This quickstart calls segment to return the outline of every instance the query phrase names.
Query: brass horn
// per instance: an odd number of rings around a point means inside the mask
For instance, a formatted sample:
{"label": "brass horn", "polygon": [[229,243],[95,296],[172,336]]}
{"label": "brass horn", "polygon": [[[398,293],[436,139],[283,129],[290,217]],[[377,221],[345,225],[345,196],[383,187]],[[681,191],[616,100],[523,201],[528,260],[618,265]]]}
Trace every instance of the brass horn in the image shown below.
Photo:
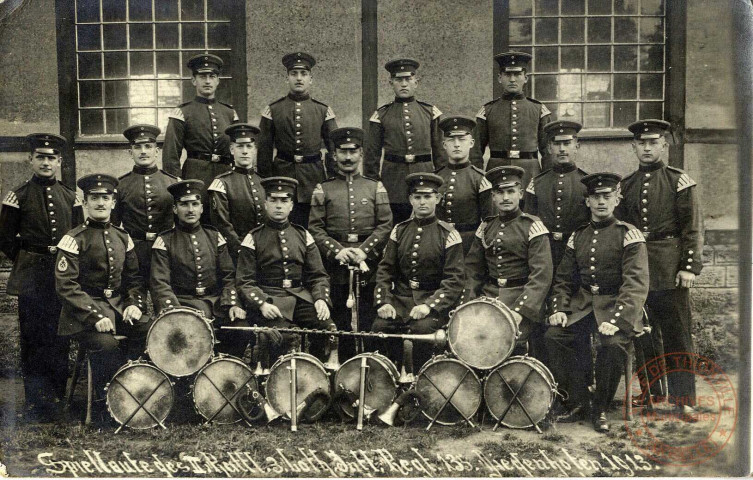
{"label": "brass horn", "polygon": [[430,342],[439,347],[445,346],[447,342],[446,332],[442,329],[430,334],[391,334],[376,332],[357,332],[334,330],[291,328],[263,327],[253,326],[249,327],[231,326],[221,326],[220,329],[262,332],[275,330],[281,333],[290,333],[300,335],[307,335],[311,334],[320,335],[327,335],[339,337],[379,338],[383,339],[390,338],[396,338],[413,341]]}
{"label": "brass horn", "polygon": [[[411,389],[403,392],[399,395],[390,407],[377,417],[389,426],[394,426],[395,420],[400,411],[410,402],[414,401],[416,402],[420,400],[415,389]],[[406,423],[414,418],[415,416],[406,420]]]}

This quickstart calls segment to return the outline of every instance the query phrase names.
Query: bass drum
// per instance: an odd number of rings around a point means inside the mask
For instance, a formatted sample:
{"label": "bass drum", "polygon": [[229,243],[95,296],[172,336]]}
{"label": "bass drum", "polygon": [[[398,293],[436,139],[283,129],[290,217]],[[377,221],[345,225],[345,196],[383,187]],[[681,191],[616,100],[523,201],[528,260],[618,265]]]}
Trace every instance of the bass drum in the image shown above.
{"label": "bass drum", "polygon": [[201,369],[196,376],[192,389],[192,393],[195,410],[200,415],[209,423],[226,424],[236,423],[242,419],[238,402],[247,391],[258,391],[258,384],[252,370],[240,359],[227,355],[220,354]]}
{"label": "bass drum", "polygon": [[[334,386],[337,397],[341,398],[349,396],[359,397],[361,369],[361,358],[366,358],[368,368],[366,372],[365,383],[365,396],[364,407],[382,413],[390,407],[397,396],[399,375],[396,366],[386,357],[378,353],[362,353],[346,361],[337,371],[334,378]],[[349,401],[342,401],[337,405],[346,417],[356,418],[357,410]],[[349,393],[345,396],[341,395],[344,390]]]}
{"label": "bass drum", "polygon": [[436,422],[443,425],[454,425],[465,422],[465,418],[472,418],[480,407],[482,396],[482,387],[479,378],[471,368],[459,360],[442,356],[431,358],[421,369],[416,379],[415,387],[421,399],[421,408],[424,415],[430,419],[434,418],[451,395],[450,400],[438,416]]}
{"label": "bass drum", "polygon": [[452,313],[448,326],[448,342],[452,353],[468,365],[478,369],[491,369],[503,362],[512,353],[519,332],[517,324],[509,308],[503,303],[496,299],[488,297],[481,297],[458,306]]}
{"label": "bass drum", "polygon": [[[290,419],[291,407],[291,374],[290,370],[291,360],[295,359],[296,371],[296,400],[299,407],[312,393],[324,392],[329,398],[330,394],[330,378],[323,365],[315,356],[305,353],[297,352],[281,356],[272,366],[265,385],[265,392],[268,403],[274,410]],[[329,406],[329,402],[324,405],[318,405],[322,411],[310,412],[306,414],[307,418],[318,418]]]}
{"label": "bass drum", "polygon": [[179,307],[163,312],[152,324],[147,335],[147,353],[154,364],[170,375],[179,377],[190,376],[206,365],[213,354],[215,339],[210,320],[206,319],[201,311],[186,307]]}
{"label": "bass drum", "polygon": [[119,424],[134,429],[148,429],[164,423],[174,403],[174,393],[172,384],[168,376],[158,368],[143,360],[129,362],[118,370],[106,387],[106,402],[109,413]]}
{"label": "bass drum", "polygon": [[[508,428],[526,428],[531,427],[543,420],[552,406],[557,388],[553,375],[546,366],[535,358],[524,356],[518,356],[510,358],[491,372],[485,380],[484,389],[484,398],[491,415],[498,421],[510,404],[512,400],[514,393],[520,389],[517,398],[509,409],[500,423]],[[517,400],[523,405],[533,421],[532,423]]]}

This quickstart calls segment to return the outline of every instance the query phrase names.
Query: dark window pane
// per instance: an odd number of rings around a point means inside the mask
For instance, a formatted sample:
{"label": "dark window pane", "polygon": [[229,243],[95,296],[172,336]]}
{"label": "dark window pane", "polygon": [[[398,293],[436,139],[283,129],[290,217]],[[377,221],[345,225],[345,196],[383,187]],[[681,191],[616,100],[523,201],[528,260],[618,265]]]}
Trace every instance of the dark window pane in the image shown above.
{"label": "dark window pane", "polygon": [[543,48],[535,48],[535,54],[534,71],[538,73],[551,72],[558,72],[558,47],[545,47]]}
{"label": "dark window pane", "polygon": [[102,86],[100,81],[89,81],[87,82],[79,82],[79,103],[80,107],[98,107],[102,106]]}
{"label": "dark window pane", "polygon": [[614,19],[614,27],[615,31],[614,35],[616,43],[636,43],[638,39],[638,25],[637,18],[623,17],[618,17]]}
{"label": "dark window pane", "polygon": [[76,21],[80,23],[83,22],[98,22],[100,19],[99,12],[99,0],[76,0],[76,6],[77,16]]}
{"label": "dark window pane", "polygon": [[175,49],[179,48],[179,24],[156,24],[156,49]]}
{"label": "dark window pane", "polygon": [[181,0],[181,20],[185,21],[188,20],[204,20],[204,0]]}
{"label": "dark window pane", "polygon": [[561,18],[561,35],[563,44],[572,43],[584,43],[585,19],[582,17],[577,17],[573,18]]}
{"label": "dark window pane", "polygon": [[104,64],[105,78],[122,78],[127,76],[127,54],[124,52],[118,52],[114,53],[104,53]]}
{"label": "dark window pane", "polygon": [[557,76],[553,75],[537,75],[535,78],[535,98],[540,101],[553,100],[557,100]]}
{"label": "dark window pane", "polygon": [[231,40],[230,23],[207,23],[208,35],[208,49],[221,48],[231,48]]}
{"label": "dark window pane", "polygon": [[157,105],[166,107],[169,106],[175,106],[181,103],[181,80],[161,80],[157,82],[158,93],[157,91]]}
{"label": "dark window pane", "polygon": [[561,47],[561,71],[583,71],[585,67],[585,52],[584,47],[576,46],[578,47]]}
{"label": "dark window pane", "polygon": [[152,24],[129,24],[130,49],[153,49],[153,39]]}
{"label": "dark window pane", "polygon": [[157,52],[157,74],[158,78],[180,78],[180,61],[178,52]]}
{"label": "dark window pane", "polygon": [[637,75],[630,74],[626,75],[614,75],[615,88],[614,99],[637,99]]}
{"label": "dark window pane", "polygon": [[614,13],[619,15],[620,14],[638,14],[638,6],[639,0],[615,0],[614,7]]}
{"label": "dark window pane", "polygon": [[636,110],[637,102],[614,102],[614,127],[624,127],[636,121]]}
{"label": "dark window pane", "polygon": [[640,76],[640,99],[663,99],[663,75],[659,74],[644,74]]}
{"label": "dark window pane", "polygon": [[[151,0],[129,0],[129,9],[128,11],[130,21],[152,21],[152,4]],[[156,2],[159,3],[159,0]]]}
{"label": "dark window pane", "polygon": [[536,9],[535,10],[535,16],[554,15],[559,15],[558,0],[535,0]]}
{"label": "dark window pane", "polygon": [[663,18],[650,18],[641,18],[640,23],[640,42],[645,43],[652,42],[657,43],[664,42]]}
{"label": "dark window pane", "polygon": [[664,46],[661,45],[640,46],[640,69],[643,71],[662,71],[664,68]]}
{"label": "dark window pane", "polygon": [[134,52],[130,54],[131,66],[130,74],[131,78],[140,76],[143,77],[145,76],[150,78],[154,76],[154,61],[152,52]]}
{"label": "dark window pane", "polygon": [[585,0],[563,0],[561,8],[562,12],[562,15],[581,15],[585,13]]}
{"label": "dark window pane", "polygon": [[200,23],[196,24],[181,24],[182,32],[182,48],[204,48],[204,25]]}
{"label": "dark window pane", "polygon": [[663,0],[641,0],[641,14],[646,15],[663,15],[664,11],[664,4]]}
{"label": "dark window pane", "polygon": [[575,121],[581,124],[582,120],[582,104],[578,103],[559,103],[557,110],[557,119],[560,120]]}
{"label": "dark window pane", "polygon": [[79,51],[92,50],[101,50],[100,31],[100,25],[77,25],[76,30],[77,28],[78,49]]}
{"label": "dark window pane", "polygon": [[512,19],[509,24],[509,40],[510,44],[532,44],[532,19]]}
{"label": "dark window pane", "polygon": [[588,64],[587,70],[591,72],[610,71],[611,63],[611,47],[607,46],[587,46]]}
{"label": "dark window pane", "polygon": [[155,16],[156,20],[163,20],[161,21],[173,20],[177,21],[179,19],[178,12],[178,5],[177,0],[159,0],[155,2]]}
{"label": "dark window pane", "polygon": [[152,124],[152,125],[156,123],[156,109],[152,108],[141,108],[137,109],[130,109],[130,120],[131,124]]}
{"label": "dark window pane", "polygon": [[560,101],[582,101],[582,75],[576,74],[561,74],[556,77],[558,86],[557,89],[557,99]]}
{"label": "dark window pane", "polygon": [[639,107],[640,109],[640,118],[650,118],[663,119],[663,106],[662,102],[641,102]]}
{"label": "dark window pane", "polygon": [[633,45],[634,46],[614,46],[614,67],[615,71],[637,71],[637,53],[638,47]]}
{"label": "dark window pane", "polygon": [[105,82],[105,106],[110,107],[125,107],[129,106],[128,93],[128,81],[115,81]]}
{"label": "dark window pane", "polygon": [[230,2],[226,1],[220,1],[214,0],[207,2],[207,20],[231,20],[231,16],[234,9],[230,8]]}
{"label": "dark window pane", "polygon": [[536,31],[535,35],[537,44],[556,44],[558,41],[558,21],[555,17],[551,19],[536,19]]}
{"label": "dark window pane", "polygon": [[156,90],[155,92],[156,82],[152,80],[131,80],[129,83],[129,97],[131,106],[149,106],[156,105]]}
{"label": "dark window pane", "polygon": [[124,24],[107,24],[103,26],[103,35],[104,49],[106,50],[127,49],[126,25]]}
{"label": "dark window pane", "polygon": [[86,135],[104,134],[102,115],[102,110],[79,110],[80,120],[80,124],[81,134]]}
{"label": "dark window pane", "polygon": [[611,100],[611,75],[607,74],[602,74],[600,75],[587,75],[585,89],[587,100]]}
{"label": "dark window pane", "polygon": [[604,128],[610,126],[610,103],[586,103],[584,106],[584,128]]}
{"label": "dark window pane", "polygon": [[130,126],[128,110],[122,109],[111,109],[105,111],[106,121],[106,132],[110,134],[117,134],[121,133]]}
{"label": "dark window pane", "polygon": [[588,15],[610,15],[612,12],[612,0],[588,0]]}
{"label": "dark window pane", "polygon": [[509,4],[509,8],[510,16],[528,16],[532,15],[532,0],[510,0]]}
{"label": "dark window pane", "polygon": [[102,7],[103,21],[126,21],[126,4],[125,0],[102,0]]}
{"label": "dark window pane", "polygon": [[597,18],[588,18],[588,43],[611,43],[611,19],[607,17],[603,18]]}
{"label": "dark window pane", "polygon": [[97,79],[102,77],[102,72],[101,54],[97,53],[79,53],[78,58],[79,69],[78,72],[79,78],[84,79]]}

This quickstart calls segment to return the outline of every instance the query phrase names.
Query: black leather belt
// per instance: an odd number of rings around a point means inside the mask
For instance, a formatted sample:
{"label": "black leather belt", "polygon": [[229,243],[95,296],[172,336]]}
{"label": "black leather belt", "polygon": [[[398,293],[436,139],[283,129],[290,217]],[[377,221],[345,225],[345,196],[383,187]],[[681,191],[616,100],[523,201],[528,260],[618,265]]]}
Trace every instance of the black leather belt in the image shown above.
{"label": "black leather belt", "polygon": [[22,241],[20,248],[28,252],[45,255],[53,255],[57,253],[57,246],[52,245],[48,246],[44,245],[36,245],[27,243]]}
{"label": "black leather belt", "polygon": [[132,239],[146,241],[155,241],[158,234],[153,232],[129,232],[129,236],[130,235]]}
{"label": "black leather belt", "polygon": [[214,163],[231,164],[233,163],[233,156],[225,156],[217,154],[202,153],[196,152],[187,152],[187,158],[202,160],[207,161]]}
{"label": "black leather belt", "polygon": [[679,238],[679,234],[676,232],[664,232],[666,233],[658,232],[646,232],[642,232],[644,236],[647,241],[655,241],[674,238]]}
{"label": "black leather belt", "polygon": [[285,161],[297,163],[315,163],[321,161],[321,154],[303,155],[296,155],[277,151],[277,158]]}
{"label": "black leather belt", "polygon": [[488,282],[492,284],[496,284],[499,288],[510,288],[523,286],[527,283],[528,279],[525,277],[510,279],[504,278],[500,278],[488,277]]}
{"label": "black leather belt", "polygon": [[330,236],[339,242],[354,243],[361,243],[370,237],[370,234],[359,234],[331,233]]}
{"label": "black leather belt", "polygon": [[95,297],[106,298],[110,298],[119,296],[121,294],[117,290],[113,289],[106,289],[90,287],[81,285],[82,290],[89,295]]}
{"label": "black leather belt", "polygon": [[429,291],[436,290],[440,287],[441,281],[422,281],[418,279],[410,279],[405,281],[408,285],[410,289],[415,290]]}
{"label": "black leather belt", "polygon": [[597,285],[589,285],[585,284],[581,287],[593,295],[615,295],[619,293],[619,286],[613,286],[609,287]]}
{"label": "black leather belt", "polygon": [[552,239],[556,241],[564,241],[568,240],[572,232],[550,232],[552,235]]}
{"label": "black leather belt", "polygon": [[404,156],[391,154],[385,154],[383,158],[387,161],[395,163],[414,163],[431,162],[432,158],[431,154],[413,155],[408,155]]}
{"label": "black leather belt", "polygon": [[283,288],[293,288],[300,287],[302,284],[301,280],[282,279],[277,281],[271,281],[267,280],[258,282],[261,286]]}
{"label": "black leather belt", "polygon": [[530,159],[538,159],[538,155],[537,152],[525,152],[512,150],[510,151],[491,151],[490,156],[491,158]]}
{"label": "black leather belt", "polygon": [[206,287],[186,288],[177,287],[173,287],[173,292],[177,295],[190,296],[194,295],[198,297],[208,295],[217,295],[217,292]]}

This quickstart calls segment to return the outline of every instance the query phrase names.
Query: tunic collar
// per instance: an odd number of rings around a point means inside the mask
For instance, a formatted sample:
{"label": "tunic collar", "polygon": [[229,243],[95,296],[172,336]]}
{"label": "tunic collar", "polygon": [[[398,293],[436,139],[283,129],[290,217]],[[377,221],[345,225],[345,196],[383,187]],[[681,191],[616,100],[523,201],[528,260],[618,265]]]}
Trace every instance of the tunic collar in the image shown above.
{"label": "tunic collar", "polygon": [[185,224],[179,221],[176,224],[176,228],[179,230],[183,232],[190,233],[194,233],[200,230],[201,228],[201,223],[199,222],[194,223],[196,224],[191,225]]}
{"label": "tunic collar", "polygon": [[310,99],[310,94],[306,93],[307,94],[301,94],[293,92],[289,92],[287,96],[288,96],[288,98],[294,101],[302,101]]}
{"label": "tunic collar", "polygon": [[105,229],[110,228],[111,224],[109,221],[105,222],[102,222],[90,219],[85,220],[85,224],[87,227],[99,229]]}
{"label": "tunic collar", "polygon": [[266,219],[265,224],[266,226],[276,230],[284,230],[290,226],[290,223],[287,219],[283,222],[277,222],[271,219]]}
{"label": "tunic collar", "polygon": [[194,100],[195,101],[199,103],[208,104],[210,105],[216,103],[216,99],[212,98],[212,100],[202,96],[196,96]]}
{"label": "tunic collar", "polygon": [[552,167],[553,171],[557,172],[558,173],[568,173],[574,171],[577,167],[574,163],[570,163],[560,164],[555,163]]}
{"label": "tunic collar", "polygon": [[137,165],[134,165],[133,170],[133,172],[138,174],[145,175],[151,175],[157,172],[158,170],[157,164],[150,167],[146,167]]}
{"label": "tunic collar", "polygon": [[338,170],[337,170],[335,174],[336,177],[344,180],[353,179],[360,177],[360,174],[357,172],[351,174],[347,174],[347,175]]}
{"label": "tunic collar", "polygon": [[39,185],[44,186],[51,186],[58,182],[57,181],[55,177],[48,178],[44,178],[33,175],[31,181]]}
{"label": "tunic collar", "polygon": [[467,158],[466,160],[459,163],[455,164],[448,162],[447,165],[449,169],[454,170],[461,170],[470,166],[470,162]]}
{"label": "tunic collar", "polygon": [[525,98],[525,95],[521,92],[517,93],[513,93],[505,92],[502,96],[503,99],[508,100],[520,100]]}
{"label": "tunic collar", "polygon": [[395,103],[409,103],[415,101],[415,97],[413,96],[406,98],[395,97]]}
{"label": "tunic collar", "polygon": [[609,226],[613,224],[617,221],[616,217],[613,216],[608,219],[602,221],[596,222],[595,223],[592,219],[590,223],[593,228],[598,229],[602,229]]}
{"label": "tunic collar", "polygon": [[414,216],[413,221],[417,226],[422,227],[427,226],[431,224],[436,223],[437,219],[436,215],[434,215],[424,218],[418,218]]}
{"label": "tunic collar", "polygon": [[252,168],[246,168],[235,165],[233,165],[232,170],[235,172],[240,173],[246,175],[251,175],[256,173],[254,169]]}
{"label": "tunic collar", "polygon": [[503,222],[508,222],[520,216],[522,212],[519,207],[515,211],[511,212],[501,212],[499,215],[500,220]]}
{"label": "tunic collar", "polygon": [[644,172],[650,172],[655,171],[664,167],[665,167],[665,164],[660,160],[656,162],[648,165],[640,164],[639,167],[639,171]]}

